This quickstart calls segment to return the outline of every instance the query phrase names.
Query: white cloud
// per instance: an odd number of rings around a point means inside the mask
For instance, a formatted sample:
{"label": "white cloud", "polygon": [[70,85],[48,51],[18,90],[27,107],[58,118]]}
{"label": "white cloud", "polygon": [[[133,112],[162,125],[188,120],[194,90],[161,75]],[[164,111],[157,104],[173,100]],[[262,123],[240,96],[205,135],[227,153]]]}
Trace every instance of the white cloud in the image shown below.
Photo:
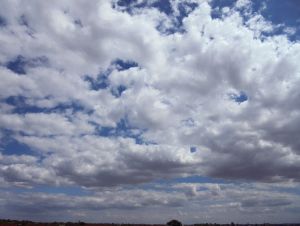
{"label": "white cloud", "polygon": [[76,135],[82,133],[92,133],[94,128],[90,125],[85,123],[82,119],[74,117],[72,122],[62,115],[54,113],[47,114],[43,113],[29,113],[22,116],[15,114],[4,114],[0,116],[0,122],[3,128],[12,130],[13,131],[20,132],[26,135],[44,136],[68,135]]}
{"label": "white cloud", "polygon": [[296,32],[297,31],[296,28],[292,27],[286,27],[285,29],[284,27],[284,32],[289,35],[294,35]]}
{"label": "white cloud", "polygon": [[249,0],[238,0],[237,2],[236,0],[235,6],[238,8],[242,8],[249,7],[250,4],[251,6],[251,1]]}
{"label": "white cloud", "polygon": [[[13,113],[14,108],[1,115],[1,127],[15,132],[14,138],[41,152],[66,152],[71,161],[79,151],[84,152],[88,143],[96,143],[103,139],[96,135],[101,128],[109,126],[116,130],[118,121],[124,118],[133,133],[141,133],[140,138],[155,145],[134,145],[142,150],[143,159],[154,159],[152,164],[164,165],[171,161],[180,165],[180,161],[172,159],[177,150],[186,150],[181,158],[194,158],[194,162],[199,162],[197,173],[219,175],[218,168],[213,166],[214,162],[219,162],[220,168],[244,161],[248,155],[254,160],[235,176],[254,179],[252,175],[247,175],[252,167],[270,160],[263,155],[257,160],[257,150],[269,153],[279,162],[278,172],[262,168],[261,179],[272,180],[273,177],[300,179],[297,175],[289,172],[297,166],[287,161],[288,157],[297,154],[299,145],[289,139],[290,135],[282,136],[278,129],[291,129],[298,120],[298,110],[294,108],[299,93],[296,89],[299,82],[299,69],[297,63],[299,44],[290,42],[283,36],[271,36],[263,40],[259,39],[261,32],[271,31],[274,26],[260,15],[255,15],[243,24],[243,18],[238,11],[233,11],[221,19],[213,19],[210,14],[212,9],[207,2],[203,2],[183,20],[183,26],[186,32],[162,36],[155,28],[163,15],[156,10],[148,8],[142,9],[132,15],[114,10],[108,2],[100,2],[83,6],[91,12],[87,15],[80,13],[81,2],[74,5],[68,1],[50,6],[48,15],[41,13],[47,3],[35,3],[25,10],[18,6],[14,17],[4,14],[9,22],[1,33],[1,38],[9,38],[8,31],[13,30],[19,36],[13,38],[15,45],[20,46],[24,42],[19,39],[26,37],[26,45],[13,56],[20,55],[33,59],[39,56],[43,56],[49,59],[49,64],[35,66],[25,65],[26,75],[18,75],[1,66],[3,79],[1,93],[2,97],[23,96],[25,106],[34,106],[48,109],[49,113],[42,112],[19,114]],[[97,81],[97,75],[105,70],[115,58],[136,61],[138,66],[128,70],[120,71],[114,67],[106,82],[107,89],[92,90],[84,76],[89,75]],[[242,90],[248,97],[248,101],[238,104],[229,98],[229,93],[239,94]],[[295,111],[294,116],[286,119],[284,124],[273,124],[291,109]],[[15,18],[23,16],[28,24],[24,30]],[[191,145],[197,146],[200,151],[190,157],[188,150]],[[126,89],[119,98],[113,95],[121,84]],[[121,157],[121,151],[109,156],[117,164]],[[148,150],[166,150],[171,149],[157,159],[157,153]],[[149,181],[161,175],[152,173],[141,181]],[[34,33],[32,37],[27,37],[25,33],[30,27]],[[269,143],[268,148],[259,146],[260,141]],[[77,104],[80,108],[77,113],[72,104]],[[120,134],[126,135],[129,131],[124,128]],[[189,171],[176,172],[180,175],[191,173]],[[97,149],[88,152],[92,157]],[[6,53],[6,61],[13,57]],[[236,172],[234,165],[228,168]],[[104,138],[115,142],[115,138]],[[103,163],[96,163],[92,168]],[[62,144],[57,148],[57,142]],[[102,156],[102,150],[97,155]]]}

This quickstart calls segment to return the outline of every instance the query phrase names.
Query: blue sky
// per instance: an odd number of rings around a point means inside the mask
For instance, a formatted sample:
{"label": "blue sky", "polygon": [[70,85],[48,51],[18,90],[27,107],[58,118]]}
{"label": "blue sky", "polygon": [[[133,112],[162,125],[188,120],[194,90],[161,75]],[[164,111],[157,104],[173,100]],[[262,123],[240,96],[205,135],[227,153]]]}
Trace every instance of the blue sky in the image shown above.
{"label": "blue sky", "polygon": [[53,1],[10,1],[2,0],[0,13],[0,218],[27,219],[41,221],[62,221],[164,223],[174,218],[186,223],[216,222],[223,223],[237,222],[242,223],[292,223],[299,222],[300,196],[300,144],[298,139],[300,118],[299,100],[300,70],[300,5],[298,0],[233,0],[159,0]]}

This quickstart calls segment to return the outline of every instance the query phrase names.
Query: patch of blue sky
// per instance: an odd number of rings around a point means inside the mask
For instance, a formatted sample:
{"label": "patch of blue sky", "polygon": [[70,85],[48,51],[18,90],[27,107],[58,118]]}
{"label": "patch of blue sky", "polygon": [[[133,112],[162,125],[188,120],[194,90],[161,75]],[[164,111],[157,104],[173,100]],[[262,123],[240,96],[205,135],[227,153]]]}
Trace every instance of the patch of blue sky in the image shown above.
{"label": "patch of blue sky", "polygon": [[30,147],[24,144],[23,144],[12,138],[11,139],[10,132],[8,131],[2,131],[4,132],[4,136],[1,141],[0,148],[2,154],[7,155],[33,155],[35,156],[36,154]]}
{"label": "patch of blue sky", "polygon": [[190,147],[190,152],[193,153],[197,152],[197,147],[193,146]]}
{"label": "patch of blue sky", "polygon": [[125,70],[129,70],[127,69],[134,67],[138,67],[138,63],[134,61],[130,60],[127,60],[117,59],[113,61],[112,64],[112,65],[116,66],[117,70],[121,71]]}
{"label": "patch of blue sky", "polygon": [[59,104],[56,106],[55,107],[46,109],[45,113],[46,111],[48,113],[53,112],[64,112],[68,110],[72,110],[73,113],[78,112],[79,112],[83,111],[88,114],[92,113],[92,110],[87,109],[78,102],[74,101],[71,101],[71,102]]}
{"label": "patch of blue sky", "polygon": [[265,10],[262,11],[263,16],[267,19],[277,24],[281,24],[283,23],[289,26],[299,27],[300,21],[300,5],[298,0],[288,0],[282,1],[272,0],[268,0],[270,1],[265,1],[266,6]]}
{"label": "patch of blue sky", "polygon": [[114,95],[116,97],[120,97],[122,94],[127,88],[127,87],[123,85],[120,85],[116,88],[111,90],[112,95]]}
{"label": "patch of blue sky", "polygon": [[170,15],[174,12],[173,11],[171,4],[169,0],[165,0],[163,1],[157,1],[153,2],[150,6],[156,8],[160,11],[166,14],[166,15]]}
{"label": "patch of blue sky", "polygon": [[222,14],[220,10],[221,9],[224,7],[229,7],[229,8],[233,7],[236,1],[234,0],[214,0],[210,2],[210,4],[212,8],[212,10],[211,15],[213,19],[220,18],[221,18]]}
{"label": "patch of blue sky", "polygon": [[173,25],[169,27],[164,27],[164,25],[165,24],[161,23],[157,26],[157,30],[166,35],[168,35],[176,33],[184,33],[185,31],[185,30],[183,26],[183,19],[189,15],[198,5],[197,3],[185,2],[184,1],[178,3],[178,9],[179,13],[175,15],[174,11],[173,14],[171,16]]}
{"label": "patch of blue sky", "polygon": [[177,32],[182,33],[186,30],[183,29],[182,23],[184,18],[188,16],[198,5],[197,3],[187,2],[183,1],[178,3],[178,8],[179,12],[180,13],[175,15],[175,13],[169,0],[149,2],[145,1],[139,2],[135,0],[118,0],[117,4],[122,10],[127,12],[127,13],[131,14],[133,13],[135,9],[150,8],[155,8],[161,12],[164,13],[171,18],[172,18],[172,21],[173,25],[169,27],[165,27],[163,22],[162,22],[155,28],[163,34],[167,35],[177,33]]}
{"label": "patch of blue sky", "polygon": [[90,87],[90,89],[94,90],[98,91],[96,90],[104,89],[108,88],[109,85],[108,76],[111,72],[112,71],[107,72],[106,70],[104,73],[100,73],[97,77],[96,79],[95,79],[90,76],[86,75],[84,78],[85,81],[89,83]]}
{"label": "patch of blue sky", "polygon": [[8,24],[7,23],[4,17],[0,15],[0,28],[3,27],[4,27]]}
{"label": "patch of blue sky", "polygon": [[[291,41],[300,40],[300,9],[298,0],[288,0],[284,1],[272,0],[265,1],[257,0],[251,0],[251,14],[244,13],[249,9],[242,8],[238,10],[241,10],[241,15],[244,19],[246,21],[259,12],[267,21],[270,21],[274,26],[274,31],[270,32],[262,32],[262,37],[263,39],[269,36],[286,34]],[[214,0],[210,3],[213,9],[211,14],[212,18],[221,18],[222,14],[220,10],[224,7],[232,8],[236,1],[234,0]]]}
{"label": "patch of blue sky", "polygon": [[[107,69],[100,72],[96,79],[88,75],[84,75],[84,80],[89,83],[92,90],[96,90],[105,89],[109,88],[109,76],[115,68],[119,71],[123,71],[133,67],[138,67],[138,63],[134,62],[136,61],[129,60],[115,59]],[[125,86],[121,86],[116,89],[112,91],[112,94],[116,96],[120,96],[121,94],[126,88]]]}
{"label": "patch of blue sky", "polygon": [[[9,190],[11,192],[20,193],[24,193],[28,192],[33,193],[38,193],[57,194],[62,194],[74,196],[86,196],[92,194],[93,194],[93,192],[89,190],[76,186],[60,186],[40,185],[35,185],[35,186],[29,189],[28,188],[16,187],[10,187]],[[3,188],[0,188],[0,190],[4,191],[7,189]]]}
{"label": "patch of blue sky", "polygon": [[7,61],[6,67],[12,71],[18,74],[26,74],[25,68],[26,62],[24,57],[20,55],[18,56],[14,59],[8,62]]}
{"label": "patch of blue sky", "polygon": [[178,19],[182,22],[182,20],[183,18],[188,16],[198,5],[197,3],[191,2],[179,2],[178,5],[178,9],[180,14],[179,15]]}
{"label": "patch of blue sky", "polygon": [[22,96],[11,96],[7,98],[2,101],[10,105],[14,107],[14,108],[12,111],[12,113],[22,114],[31,113],[35,113],[44,112],[45,109],[37,107],[37,106],[27,104],[26,101],[26,97]]}
{"label": "patch of blue sky", "polygon": [[136,0],[118,0],[113,6],[113,8],[116,8],[116,6],[121,7],[121,11],[126,12],[130,14],[133,14],[134,10],[142,8],[147,7],[147,2],[145,1],[139,2]]}
{"label": "patch of blue sky", "polygon": [[106,127],[98,126],[98,135],[106,137],[118,137],[133,138],[137,144],[151,144],[143,140],[142,135],[145,130],[140,130],[142,129],[135,128],[129,125],[128,121],[125,117],[124,119],[122,119],[118,122],[116,127]]}
{"label": "patch of blue sky", "polygon": [[229,98],[239,104],[248,100],[248,97],[245,92],[241,91],[240,92],[239,94],[234,93],[230,93],[228,94]]}
{"label": "patch of blue sky", "polygon": [[45,66],[49,65],[49,61],[47,57],[43,56],[27,59],[23,56],[22,55],[18,55],[13,59],[9,61],[6,63],[6,67],[10,70],[16,73],[21,75],[26,74],[26,69],[32,67],[36,67]]}
{"label": "patch of blue sky", "polygon": [[233,7],[236,1],[237,0],[212,0],[210,3],[211,7],[214,8],[218,7],[220,8],[227,7],[231,7],[229,8]]}
{"label": "patch of blue sky", "polygon": [[155,8],[164,13],[168,15],[172,14],[173,10],[169,0],[159,1],[155,1],[153,2],[144,0],[146,1],[143,1],[139,2],[136,0],[118,0],[116,4],[120,7],[121,7],[123,11],[125,11],[130,14],[132,14],[135,9],[139,9],[147,7],[151,7]]}
{"label": "patch of blue sky", "polygon": [[37,185],[39,186],[35,186],[32,190],[31,188],[31,192],[45,192],[51,194],[64,194],[68,195],[85,196],[93,193],[92,192],[91,190],[84,189],[78,186],[58,186],[60,187],[45,185]]}
{"label": "patch of blue sky", "polygon": [[118,0],[117,3],[117,5],[126,7],[127,6],[131,5],[132,4],[137,3],[137,0]]}
{"label": "patch of blue sky", "polygon": [[286,28],[290,27],[295,29],[295,33],[293,35],[292,33],[288,34],[289,39],[293,41],[298,40],[300,39],[300,5],[298,0],[288,0],[282,1],[272,0],[268,0],[270,1],[265,1],[265,8],[261,13],[266,19],[270,21],[274,24],[280,25],[284,25],[279,29],[277,30],[276,34],[280,34],[280,33],[284,34],[286,32]]}
{"label": "patch of blue sky", "polygon": [[[236,0],[214,0],[209,4],[211,4],[212,10],[211,15],[213,19],[218,19],[222,18],[223,14],[222,12],[222,8],[226,7],[231,8],[233,8],[236,2]],[[250,12],[253,12],[250,14],[249,15],[248,8],[243,8],[243,7],[239,9],[235,9],[240,11],[242,16],[244,20],[244,22],[251,18],[252,17],[254,12],[254,14],[258,12],[262,9],[264,5],[264,1],[258,0],[252,0],[250,6]]]}
{"label": "patch of blue sky", "polygon": [[[59,112],[63,112],[67,110],[71,110],[74,112],[85,111],[86,109],[77,102],[73,101],[68,103],[58,104],[54,107],[50,108],[44,108],[29,104],[28,103],[27,98],[23,96],[11,96],[1,101],[14,107],[12,111],[12,113],[20,114],[35,113],[48,113]],[[51,96],[47,97],[43,99],[51,99]]]}

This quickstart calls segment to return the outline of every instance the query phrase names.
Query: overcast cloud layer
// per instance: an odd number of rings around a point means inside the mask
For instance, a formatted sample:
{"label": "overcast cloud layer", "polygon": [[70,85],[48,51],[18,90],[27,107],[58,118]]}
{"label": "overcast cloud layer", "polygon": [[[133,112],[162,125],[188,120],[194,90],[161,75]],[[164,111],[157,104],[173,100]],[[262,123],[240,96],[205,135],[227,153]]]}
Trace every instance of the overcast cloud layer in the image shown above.
{"label": "overcast cloud layer", "polygon": [[[210,221],[227,223],[233,220],[243,222],[299,222],[300,200],[299,194],[300,168],[300,42],[289,37],[298,32],[296,28],[269,22],[259,12],[264,10],[264,3],[258,11],[253,11],[252,2],[239,0],[231,7],[212,7],[212,2],[191,0],[181,1],[174,0],[164,12],[158,1],[138,1],[128,5],[121,1],[23,1],[1,0],[0,15],[0,137],[1,141],[0,158],[0,217],[42,220],[73,220],[154,223],[164,223],[171,217],[182,219],[187,223]],[[166,184],[162,181],[177,178],[193,177],[207,178],[204,183],[172,180]]]}

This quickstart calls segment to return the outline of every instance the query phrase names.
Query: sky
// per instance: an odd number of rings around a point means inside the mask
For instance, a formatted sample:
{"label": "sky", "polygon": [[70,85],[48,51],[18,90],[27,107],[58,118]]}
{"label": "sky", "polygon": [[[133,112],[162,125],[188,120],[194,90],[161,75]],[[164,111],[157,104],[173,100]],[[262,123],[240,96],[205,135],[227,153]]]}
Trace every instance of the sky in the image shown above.
{"label": "sky", "polygon": [[72,221],[128,223],[165,223],[171,219],[177,219],[186,224],[206,222],[229,223],[289,223],[300,222],[300,48],[300,2],[296,0],[138,0],[57,0],[49,1],[27,0],[0,0],[0,218],[23,219],[39,221]]}

